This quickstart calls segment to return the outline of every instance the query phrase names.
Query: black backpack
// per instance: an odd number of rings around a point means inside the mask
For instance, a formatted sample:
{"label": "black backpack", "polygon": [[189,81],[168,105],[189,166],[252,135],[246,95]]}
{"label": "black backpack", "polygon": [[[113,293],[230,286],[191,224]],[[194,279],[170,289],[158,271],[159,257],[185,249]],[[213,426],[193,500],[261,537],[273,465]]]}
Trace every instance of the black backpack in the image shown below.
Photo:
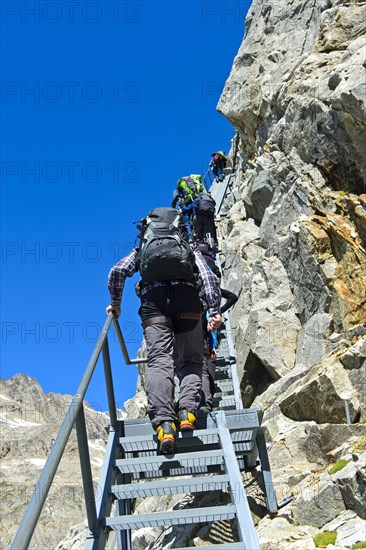
{"label": "black backpack", "polygon": [[186,230],[180,213],[173,208],[161,207],[150,211],[147,217],[141,236],[141,240],[137,260],[137,264],[143,283],[158,281],[181,280],[190,280],[194,279],[194,271],[195,263],[194,254],[187,240]]}
{"label": "black backpack", "polygon": [[209,195],[206,193],[202,192],[198,194],[198,203],[196,209],[197,213],[202,214],[209,215],[213,215],[215,214],[215,210],[216,204],[215,200]]}

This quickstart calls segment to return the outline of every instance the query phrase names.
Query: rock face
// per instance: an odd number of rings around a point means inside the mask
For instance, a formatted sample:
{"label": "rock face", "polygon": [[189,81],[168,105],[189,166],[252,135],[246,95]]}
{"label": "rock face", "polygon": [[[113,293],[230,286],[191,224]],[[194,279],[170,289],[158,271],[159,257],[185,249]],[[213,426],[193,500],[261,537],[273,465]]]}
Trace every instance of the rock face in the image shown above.
{"label": "rock face", "polygon": [[[71,396],[50,393],[46,395],[36,380],[22,373],[8,380],[0,380],[1,424],[0,461],[1,488],[1,548],[8,548],[13,538],[41,472],[71,400]],[[29,548],[37,550],[55,548],[60,539],[64,537],[68,529],[75,524],[84,522],[86,515],[75,431],[73,432],[64,453]],[[90,453],[94,479],[98,480],[99,472],[104,456],[108,418],[106,414],[96,412],[84,402]],[[83,535],[79,548],[85,545],[85,529]]]}
{"label": "rock face", "polygon": [[[337,530],[337,549],[366,539],[365,517],[366,379],[366,151],[366,76],[366,3],[361,1],[329,0],[296,0],[270,2],[254,0],[246,21],[246,34],[217,108],[234,124],[239,136],[235,184],[225,203],[220,223],[222,259],[226,288],[242,294],[231,313],[244,405],[263,408],[271,448],[270,457],[278,498],[292,497],[292,502],[281,509],[276,520],[265,518],[259,521],[258,530],[262,549],[283,548],[313,549],[313,535],[320,531]],[[347,465],[332,475],[330,465],[343,458]],[[351,425],[347,426],[345,399],[348,405]]]}

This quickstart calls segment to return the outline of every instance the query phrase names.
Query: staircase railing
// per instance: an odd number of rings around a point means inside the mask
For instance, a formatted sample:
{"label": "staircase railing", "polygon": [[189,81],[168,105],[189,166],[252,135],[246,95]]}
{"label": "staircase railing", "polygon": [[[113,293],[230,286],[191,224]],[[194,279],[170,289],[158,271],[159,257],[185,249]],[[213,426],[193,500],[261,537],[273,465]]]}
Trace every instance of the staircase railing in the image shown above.
{"label": "staircase railing", "polygon": [[107,334],[113,322],[122,353],[126,364],[138,364],[147,362],[145,358],[130,359],[118,321],[109,314],[107,318],[78,387],[76,393],[73,397],[55,440],[45,465],[38,481],[19,527],[11,545],[11,550],[27,549],[31,540],[52,483],[73,427],[75,425],[76,429],[88,524],[89,529],[93,534],[97,529],[97,518],[90,457],[89,452],[83,403],[88,388],[101,353],[103,360],[111,429],[115,429],[117,422],[115,399]]}
{"label": "staircase railing", "polygon": [[211,187],[214,180],[214,176],[213,175],[210,166],[203,177],[203,184],[205,189],[207,193],[209,192]]}

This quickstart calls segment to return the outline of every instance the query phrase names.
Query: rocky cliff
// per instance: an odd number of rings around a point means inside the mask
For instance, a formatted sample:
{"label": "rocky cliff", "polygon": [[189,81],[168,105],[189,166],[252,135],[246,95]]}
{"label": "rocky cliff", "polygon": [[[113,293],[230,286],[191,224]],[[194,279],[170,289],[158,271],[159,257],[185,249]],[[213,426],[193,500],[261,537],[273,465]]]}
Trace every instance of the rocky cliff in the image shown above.
{"label": "rocky cliff", "polygon": [[[239,137],[235,184],[227,199],[220,224],[222,255],[226,286],[233,291],[241,292],[239,301],[232,311],[232,321],[245,406],[257,406],[263,409],[271,447],[270,460],[279,499],[291,495],[293,501],[283,508],[275,520],[261,519],[258,528],[262,548],[314,548],[313,535],[321,531],[337,531],[337,548],[349,547],[357,541],[366,541],[366,426],[366,148],[365,104],[366,94],[365,55],[366,2],[338,0],[280,0],[273,2],[254,0],[246,21],[246,33],[218,106],[219,110],[233,123]],[[331,465],[341,459],[344,467],[332,475]],[[349,403],[350,422],[347,426],[344,399]]]}
{"label": "rocky cliff", "polygon": [[[1,516],[0,525],[1,535],[0,548],[8,548],[17,529],[63,419],[71,401],[71,396],[53,393],[45,394],[37,381],[22,373],[10,379],[0,381],[0,402],[1,410],[0,425],[1,435],[0,448]],[[29,548],[37,550],[55,548],[60,540],[71,526],[85,522],[86,516],[76,437],[73,431],[66,449]],[[108,417],[103,413],[96,412],[85,403],[85,413],[94,479],[98,480],[99,472],[103,459],[107,434],[105,428],[108,424]],[[85,526],[78,538],[85,540]]]}

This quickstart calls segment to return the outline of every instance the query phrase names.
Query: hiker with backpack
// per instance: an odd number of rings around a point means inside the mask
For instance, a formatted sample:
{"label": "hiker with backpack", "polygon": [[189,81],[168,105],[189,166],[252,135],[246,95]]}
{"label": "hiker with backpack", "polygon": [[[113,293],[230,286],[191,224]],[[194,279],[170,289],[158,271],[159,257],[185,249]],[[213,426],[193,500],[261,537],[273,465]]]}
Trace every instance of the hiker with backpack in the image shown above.
{"label": "hiker with backpack", "polygon": [[201,176],[197,174],[194,174],[178,179],[177,186],[173,193],[172,204],[172,208],[178,208],[182,211],[184,220],[187,229],[189,241],[193,241],[192,226],[192,215],[193,211],[188,207],[192,204],[199,193],[204,190]]}
{"label": "hiker with backpack", "polygon": [[[120,316],[122,294],[126,278],[139,271],[142,278],[138,285],[141,304],[139,310],[146,343],[148,360],[147,381],[148,410],[150,419],[158,437],[160,454],[170,454],[174,452],[174,446],[177,424],[182,431],[193,430],[200,401],[201,382],[203,358],[203,340],[199,288],[208,306],[207,331],[217,330],[221,323],[220,306],[221,295],[216,279],[204,260],[200,252],[187,242],[187,234],[181,214],[172,208],[156,208],[151,210],[140,228],[140,244],[125,257],[112,267],[109,274],[108,285],[111,296],[111,303],[106,309],[107,313],[112,313],[116,319]],[[175,410],[173,401],[175,372],[180,382],[180,391],[179,402]]]}
{"label": "hiker with backpack", "polygon": [[202,176],[199,174],[190,174],[190,176],[189,177],[195,182],[196,186],[196,192],[197,194],[201,192],[205,191],[204,184],[203,186],[202,180]]}
{"label": "hiker with backpack", "polygon": [[204,192],[200,192],[193,202],[189,205],[182,208],[183,214],[191,216],[193,229],[194,230],[195,240],[202,242],[206,241],[213,246],[217,246],[217,234],[214,220],[216,204],[215,200],[208,194]]}
{"label": "hiker with backpack", "polygon": [[222,181],[223,181],[224,177],[224,173],[223,171],[226,166],[227,162],[227,159],[225,154],[223,151],[219,151],[211,155],[211,159],[209,165],[215,177],[217,182]]}
{"label": "hiker with backpack", "polygon": [[172,208],[181,207],[191,204],[198,194],[197,185],[196,181],[189,176],[186,176],[179,179],[176,187],[173,193],[172,204]]}
{"label": "hiker with backpack", "polygon": [[[221,339],[220,334],[220,327],[215,331],[207,332],[205,322],[203,322],[204,338],[204,358],[202,374],[202,382],[200,411],[207,413],[212,410],[213,396],[215,393],[215,375],[217,354],[217,350],[220,344]],[[221,283],[221,273],[212,256],[204,247],[204,245],[198,245],[207,264],[215,275],[219,284]],[[221,308],[221,315],[237,302],[238,296],[232,292],[220,287],[222,298],[225,299],[225,303]]]}

